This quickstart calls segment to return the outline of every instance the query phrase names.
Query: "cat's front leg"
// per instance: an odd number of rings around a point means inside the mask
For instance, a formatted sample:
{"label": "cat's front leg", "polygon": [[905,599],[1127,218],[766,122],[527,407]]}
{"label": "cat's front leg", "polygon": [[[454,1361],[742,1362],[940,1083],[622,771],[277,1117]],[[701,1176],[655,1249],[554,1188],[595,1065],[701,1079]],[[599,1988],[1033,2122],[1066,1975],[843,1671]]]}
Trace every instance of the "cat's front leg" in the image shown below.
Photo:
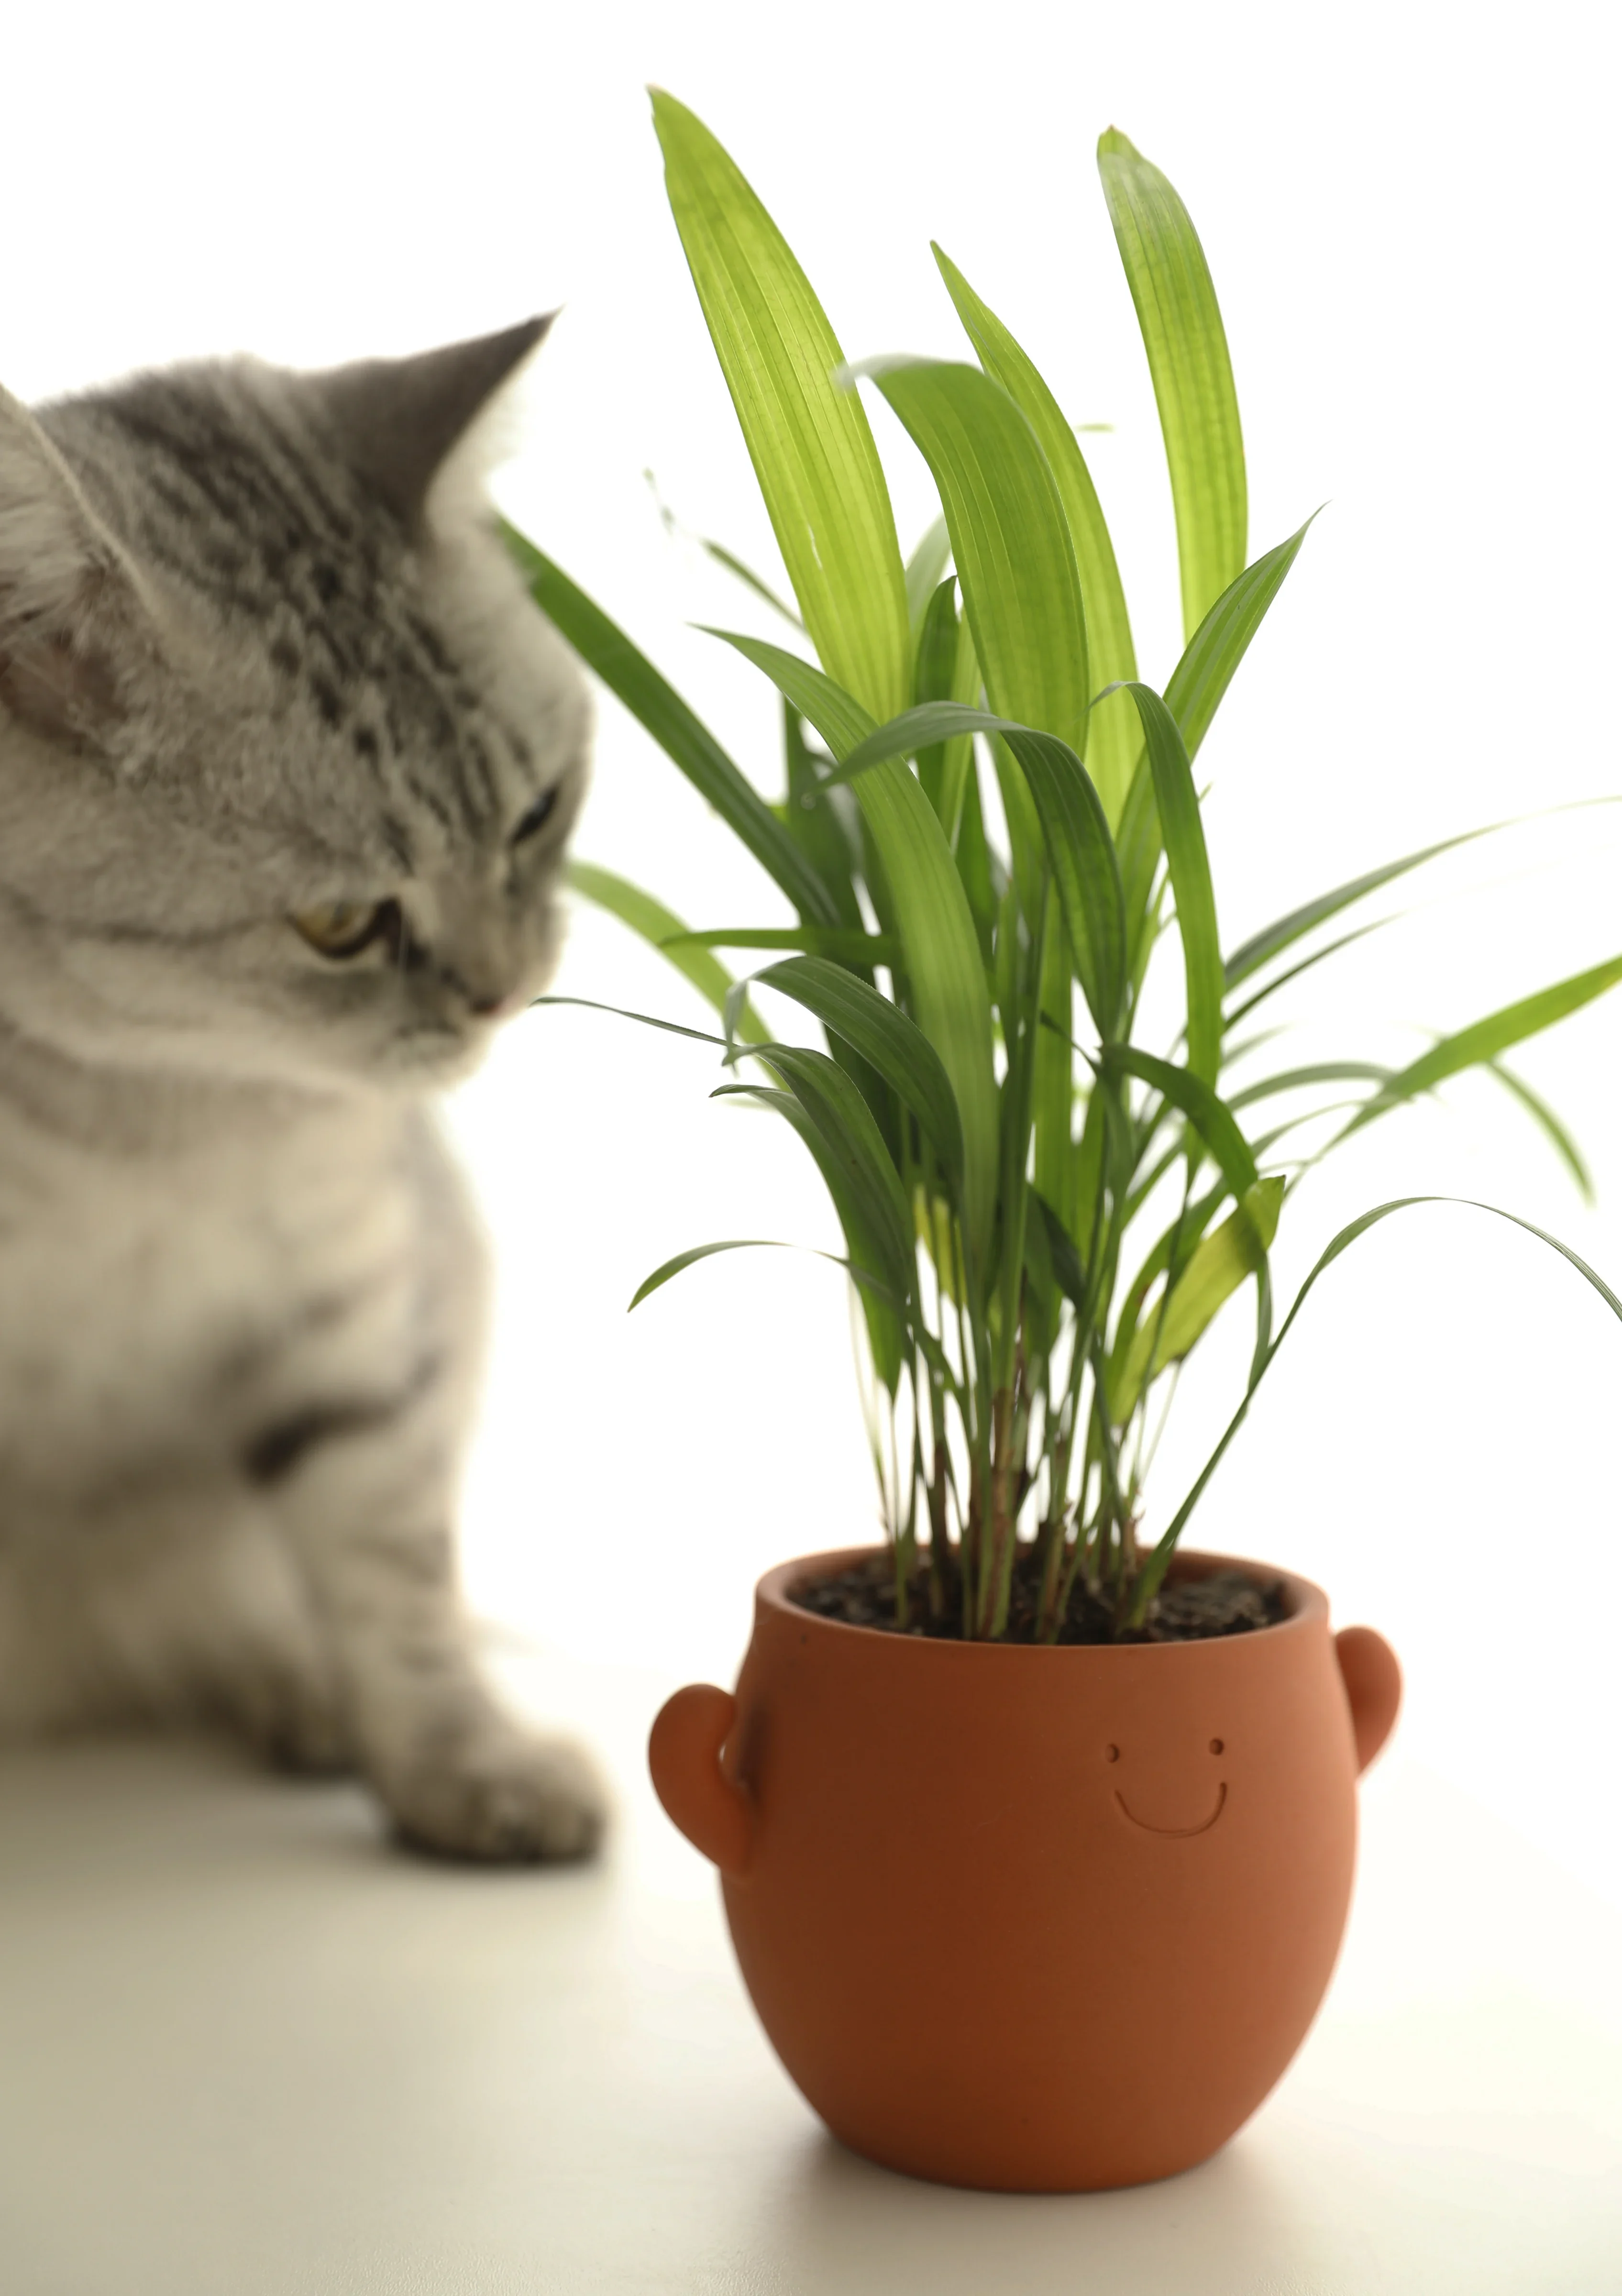
{"label": "cat's front leg", "polygon": [[528,1732],[502,1711],[481,1680],[457,1593],[451,1518],[456,1412],[430,1365],[397,1398],[312,1417],[299,1456],[286,1464],[276,1497],[330,1636],[357,1761],[406,1840],[442,1855],[489,1861],[560,1859],[586,1856],[599,1841],[608,1812],[604,1790],[589,1760],[575,1744]]}

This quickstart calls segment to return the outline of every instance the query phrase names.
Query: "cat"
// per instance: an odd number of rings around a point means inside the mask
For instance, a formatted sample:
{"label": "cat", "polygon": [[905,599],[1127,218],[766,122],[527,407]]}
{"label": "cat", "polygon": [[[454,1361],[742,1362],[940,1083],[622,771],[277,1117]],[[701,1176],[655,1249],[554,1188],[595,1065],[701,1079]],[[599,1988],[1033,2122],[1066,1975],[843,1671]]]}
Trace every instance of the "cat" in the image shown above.
{"label": "cat", "polygon": [[510,564],[483,487],[492,417],[546,321],[417,357],[302,374],[239,358],[161,369],[30,410],[0,392],[0,1740],[143,1718],[223,1717],[281,1763],[361,1773],[406,1841],[448,1855],[496,1860],[585,1855],[604,1824],[604,1792],[586,1756],[509,1720],[482,1684],[457,1599],[452,1520],[457,1463],[478,1377],[483,1272],[474,1227],[432,1117],[433,1094],[474,1065],[496,1027],[545,986],[559,949],[558,877],[586,776],[589,710],[579,671]]}

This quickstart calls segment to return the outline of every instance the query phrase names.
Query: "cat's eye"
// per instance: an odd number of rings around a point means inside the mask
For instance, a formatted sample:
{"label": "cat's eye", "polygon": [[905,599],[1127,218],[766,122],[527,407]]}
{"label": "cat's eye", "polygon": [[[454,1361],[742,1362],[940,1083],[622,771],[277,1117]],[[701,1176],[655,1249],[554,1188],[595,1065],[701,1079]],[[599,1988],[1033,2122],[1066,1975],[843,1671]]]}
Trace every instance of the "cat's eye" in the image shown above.
{"label": "cat's eye", "polygon": [[513,845],[519,844],[537,833],[549,819],[556,806],[559,791],[555,785],[542,792],[531,804],[512,830],[511,840]]}
{"label": "cat's eye", "polygon": [[396,905],[390,902],[368,903],[338,900],[315,906],[293,914],[290,922],[310,946],[328,958],[345,959],[360,954],[384,931],[389,914]]}

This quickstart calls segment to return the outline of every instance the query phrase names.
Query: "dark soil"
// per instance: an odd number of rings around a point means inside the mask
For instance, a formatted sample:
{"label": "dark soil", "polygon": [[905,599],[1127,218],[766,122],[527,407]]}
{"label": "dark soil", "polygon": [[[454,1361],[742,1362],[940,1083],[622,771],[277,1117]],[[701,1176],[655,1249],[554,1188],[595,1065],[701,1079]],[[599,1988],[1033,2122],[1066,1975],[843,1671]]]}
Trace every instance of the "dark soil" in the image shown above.
{"label": "dark soil", "polygon": [[[1176,1580],[1162,1587],[1142,1628],[1125,1635],[1116,1632],[1110,1604],[1077,1578],[1057,1639],[1061,1644],[1159,1643],[1203,1639],[1245,1633],[1278,1623],[1289,1615],[1282,1581],[1258,1581],[1234,1569]],[[937,1639],[961,1639],[961,1597],[954,1582],[938,1616],[932,1613],[928,1566],[921,1561],[908,1588],[908,1624],[897,1626],[894,1566],[887,1554],[876,1554],[841,1572],[793,1589],[792,1601],[815,1614],[850,1625]],[[1040,1561],[1033,1547],[1021,1546],[1015,1560],[1006,1640],[1018,1644],[1034,1643],[1041,1591]]]}

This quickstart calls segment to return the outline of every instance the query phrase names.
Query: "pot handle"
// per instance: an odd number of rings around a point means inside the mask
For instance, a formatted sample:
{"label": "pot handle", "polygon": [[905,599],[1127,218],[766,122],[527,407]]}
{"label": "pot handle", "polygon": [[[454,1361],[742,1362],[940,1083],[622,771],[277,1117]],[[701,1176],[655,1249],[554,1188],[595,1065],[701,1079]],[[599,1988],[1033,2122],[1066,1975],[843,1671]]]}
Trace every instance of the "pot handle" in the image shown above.
{"label": "pot handle", "polygon": [[691,1685],[675,1693],[657,1715],[649,1740],[649,1765],[656,1792],[668,1816],[682,1833],[726,1875],[739,1876],[748,1868],[752,1814],[747,1790],[723,1775],[719,1757],[736,1715],[736,1701],[731,1693],[710,1685]]}
{"label": "pot handle", "polygon": [[1335,1636],[1335,1650],[1350,1708],[1359,1775],[1367,1768],[1383,1746],[1396,1721],[1402,1697],[1402,1677],[1399,1663],[1390,1645],[1373,1628],[1353,1625]]}

